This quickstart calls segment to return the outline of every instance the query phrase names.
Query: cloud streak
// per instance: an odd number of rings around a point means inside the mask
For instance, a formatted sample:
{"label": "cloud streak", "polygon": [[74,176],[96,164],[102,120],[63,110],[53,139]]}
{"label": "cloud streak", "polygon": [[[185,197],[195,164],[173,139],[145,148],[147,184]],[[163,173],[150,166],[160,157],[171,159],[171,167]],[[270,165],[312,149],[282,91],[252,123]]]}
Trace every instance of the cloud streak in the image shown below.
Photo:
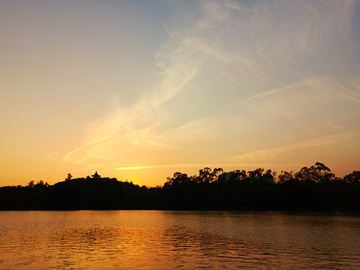
{"label": "cloud streak", "polygon": [[326,136],[323,136],[319,138],[304,141],[296,143],[290,144],[285,145],[270,149],[260,150],[247,153],[230,157],[222,160],[223,161],[233,162],[250,161],[258,159],[272,159],[278,156],[288,152],[297,151],[305,148],[316,147],[335,143],[353,138],[360,137],[360,132],[346,132],[344,133]]}
{"label": "cloud streak", "polygon": [[[357,64],[349,59],[355,55],[356,47],[351,42],[352,20],[356,1],[326,1],[245,1],[241,3],[234,1],[200,1],[195,13],[196,18],[184,28],[177,26],[167,29],[170,37],[155,54],[156,69],[150,94],[143,97],[134,104],[117,108],[105,117],[96,120],[87,127],[82,145],[66,154],[64,160],[71,163],[83,164],[100,160],[114,164],[155,164],[134,166],[119,165],[117,170],[132,170],[202,165],[220,160],[225,156],[233,155],[225,160],[230,162],[252,160],[260,157],[273,159],[282,154],[300,149],[331,144],[339,141],[357,138],[359,129],[354,122],[343,121],[349,114],[335,114],[333,107],[337,106],[341,111],[348,110],[359,116],[360,92],[360,80],[358,76],[349,73]],[[349,132],[333,135],[333,131],[340,123]],[[248,150],[246,154],[233,154],[236,145]],[[308,141],[309,133],[326,135]],[[259,134],[266,133],[266,144]],[[289,138],[301,142],[288,144]],[[279,140],[279,129],[285,135]],[[217,150],[206,156],[212,147]],[[260,143],[262,150],[256,150]],[[175,165],[161,165],[167,162]],[[191,151],[191,156],[187,155],[186,151]],[[186,158],[191,159],[192,164]]]}

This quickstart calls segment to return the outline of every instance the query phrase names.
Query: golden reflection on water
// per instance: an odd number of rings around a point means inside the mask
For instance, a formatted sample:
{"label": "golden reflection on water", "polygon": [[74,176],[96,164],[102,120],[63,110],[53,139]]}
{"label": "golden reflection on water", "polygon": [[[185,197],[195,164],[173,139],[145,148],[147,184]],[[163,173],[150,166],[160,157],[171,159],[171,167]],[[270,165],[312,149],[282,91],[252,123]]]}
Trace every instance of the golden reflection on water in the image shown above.
{"label": "golden reflection on water", "polygon": [[69,212],[0,212],[0,269],[97,269],[101,268],[112,269],[192,269],[196,268],[215,269],[237,268],[262,269],[270,268],[275,269],[326,268],[347,269],[360,267],[359,225],[360,217],[312,217],[294,216],[276,213],[265,213],[187,212],[137,211],[115,211],[111,212],[93,211]]}

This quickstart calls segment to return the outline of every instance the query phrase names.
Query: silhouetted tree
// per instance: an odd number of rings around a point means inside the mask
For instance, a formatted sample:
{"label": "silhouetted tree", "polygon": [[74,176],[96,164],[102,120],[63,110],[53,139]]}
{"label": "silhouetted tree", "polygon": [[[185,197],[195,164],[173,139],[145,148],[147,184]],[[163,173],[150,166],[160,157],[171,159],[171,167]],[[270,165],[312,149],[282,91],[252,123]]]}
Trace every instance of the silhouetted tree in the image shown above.
{"label": "silhouetted tree", "polygon": [[357,185],[360,184],[360,171],[353,171],[352,173],[348,174],[345,176],[344,177],[344,181],[349,184],[353,185]]}
{"label": "silhouetted tree", "polygon": [[285,183],[285,182],[294,180],[293,172],[281,171],[281,173],[278,177],[280,185],[281,184]]}
{"label": "silhouetted tree", "polygon": [[114,178],[102,177],[96,173],[91,177],[73,179],[70,172],[65,181],[50,185],[42,180],[36,182],[30,181],[26,187],[19,186],[0,187],[0,210],[26,210],[30,209],[61,210],[90,209],[243,209],[277,209],[332,210],[341,209],[360,211],[360,171],[354,171],[342,178],[337,177],[323,164],[319,162],[310,167],[303,167],[297,173],[282,171],[278,177],[278,181],[274,181],[276,173],[262,168],[251,171],[237,170],[225,172],[220,167],[212,170],[208,167],[200,170],[198,175],[189,176],[180,172],[173,173],[173,177],[168,177],[164,185],[153,188],[141,187],[128,181],[122,182]]}
{"label": "silhouetted tree", "polygon": [[65,181],[70,181],[72,178],[72,176],[69,172],[67,178],[65,178]]}
{"label": "silhouetted tree", "polygon": [[29,188],[33,188],[35,184],[33,180],[31,180],[28,184],[28,186]]}

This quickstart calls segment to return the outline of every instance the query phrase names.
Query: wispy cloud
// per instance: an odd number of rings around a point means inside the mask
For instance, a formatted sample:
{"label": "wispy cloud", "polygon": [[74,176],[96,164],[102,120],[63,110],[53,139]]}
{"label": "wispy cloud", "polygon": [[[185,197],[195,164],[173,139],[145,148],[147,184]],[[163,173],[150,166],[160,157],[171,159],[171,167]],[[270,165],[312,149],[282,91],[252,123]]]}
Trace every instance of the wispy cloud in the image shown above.
{"label": "wispy cloud", "polygon": [[[208,167],[212,169],[216,168],[220,168],[229,167],[234,168],[234,163],[206,163],[202,164],[193,163],[189,164],[174,164],[152,165],[139,165],[129,166],[119,167],[115,168],[115,170],[122,171],[141,170],[150,169],[164,169],[169,168],[180,169],[191,168],[202,169],[206,167]],[[275,165],[272,163],[257,163],[245,162],[243,163],[237,163],[236,165],[236,169],[242,169],[245,167],[258,167]],[[295,164],[293,165],[299,166],[303,165],[301,164]]]}
{"label": "wispy cloud", "polygon": [[252,161],[258,159],[272,159],[282,154],[289,152],[311,147],[314,147],[331,144],[360,136],[360,132],[347,132],[344,133],[326,136],[291,144],[283,145],[275,148],[255,151],[250,152],[243,154],[237,155],[221,160],[222,161],[233,162],[237,162]]}
{"label": "wispy cloud", "polygon": [[[324,128],[334,129],[344,116],[335,115],[331,106],[337,101],[352,102],[349,106],[360,105],[360,79],[354,75],[349,77],[347,62],[353,49],[349,42],[351,34],[351,23],[355,1],[326,1],[246,1],[239,3],[235,1],[201,1],[195,20],[185,28],[168,28],[169,40],[160,46],[155,54],[156,69],[150,94],[140,99],[134,104],[116,108],[106,116],[95,121],[86,128],[82,145],[66,154],[64,161],[81,164],[103,160],[112,160],[113,164],[154,164],[150,165],[119,166],[118,170],[161,168],[165,166],[200,166],[207,157],[203,154],[203,159],[191,164],[184,160],[184,165],[175,158],[188,156],[183,152],[192,149],[192,155],[202,159],[199,153],[206,153],[206,144],[217,149],[210,161],[230,154],[241,139],[249,153],[230,156],[229,162],[265,157],[272,158],[294,150],[328,144],[358,136],[357,131],[335,135]],[[297,136],[298,144],[285,144],[275,147],[279,130],[291,137]],[[261,139],[256,134],[260,130],[267,134],[267,146],[262,144],[265,150],[252,151]],[[168,156],[172,165],[160,165],[147,161],[160,155]],[[311,140],[304,140],[310,133],[326,135]],[[343,123],[345,130],[357,130],[354,124]],[[358,108],[352,112],[359,114]],[[304,131],[299,133],[299,126]]]}
{"label": "wispy cloud", "polygon": [[133,170],[152,169],[173,168],[202,168],[207,167],[210,165],[208,164],[166,164],[164,165],[139,165],[135,166],[121,167],[115,168],[115,170]]}
{"label": "wispy cloud", "polygon": [[[166,113],[158,110],[159,106],[171,99],[184,89],[203,67],[204,61],[209,57],[215,57],[228,62],[232,56],[213,47],[207,45],[200,39],[196,38],[199,30],[206,25],[211,25],[211,20],[229,19],[228,14],[231,10],[238,10],[241,8],[235,3],[227,2],[223,5],[214,3],[203,4],[204,16],[198,20],[193,28],[183,30],[171,33],[172,39],[161,47],[159,51],[155,54],[159,71],[155,78],[158,82],[155,85],[152,94],[129,108],[117,109],[104,118],[97,120],[90,124],[86,131],[84,141],[82,146],[69,152],[64,158],[65,161],[76,163],[82,163],[92,158],[100,159],[112,156],[111,151],[104,153],[101,149],[108,148],[107,144],[112,144],[115,148],[124,146],[126,148],[133,147],[137,148],[146,147],[167,147],[157,138],[181,130],[193,124],[189,123],[182,124],[183,127],[177,127],[171,128],[167,131],[157,134],[151,130],[163,118]],[[194,121],[199,123],[199,120]]]}
{"label": "wispy cloud", "polygon": [[291,90],[303,86],[307,83],[305,82],[306,83],[300,82],[299,83],[295,83],[276,89],[267,90],[267,91],[260,93],[248,98],[239,101],[239,104],[246,102],[251,101],[255,99],[265,97],[269,95],[280,93],[284,91]]}

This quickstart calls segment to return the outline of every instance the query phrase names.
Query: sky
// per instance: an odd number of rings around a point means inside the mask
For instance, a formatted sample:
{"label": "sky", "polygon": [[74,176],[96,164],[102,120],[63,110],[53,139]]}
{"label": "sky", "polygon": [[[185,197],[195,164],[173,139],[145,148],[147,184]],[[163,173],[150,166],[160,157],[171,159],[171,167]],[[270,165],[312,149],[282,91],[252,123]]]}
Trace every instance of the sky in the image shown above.
{"label": "sky", "polygon": [[71,1],[47,0],[0,0],[0,185],[25,185],[30,181],[46,181],[51,184],[64,180],[70,172],[74,178],[92,175],[96,171],[102,176],[149,186],[162,185],[175,171],[195,175],[203,167],[222,168],[226,171],[264,169],[295,171],[321,161],[340,177],[360,168],[360,0],[285,0],[238,0],[220,1],[134,0],[112,1],[77,0]]}

